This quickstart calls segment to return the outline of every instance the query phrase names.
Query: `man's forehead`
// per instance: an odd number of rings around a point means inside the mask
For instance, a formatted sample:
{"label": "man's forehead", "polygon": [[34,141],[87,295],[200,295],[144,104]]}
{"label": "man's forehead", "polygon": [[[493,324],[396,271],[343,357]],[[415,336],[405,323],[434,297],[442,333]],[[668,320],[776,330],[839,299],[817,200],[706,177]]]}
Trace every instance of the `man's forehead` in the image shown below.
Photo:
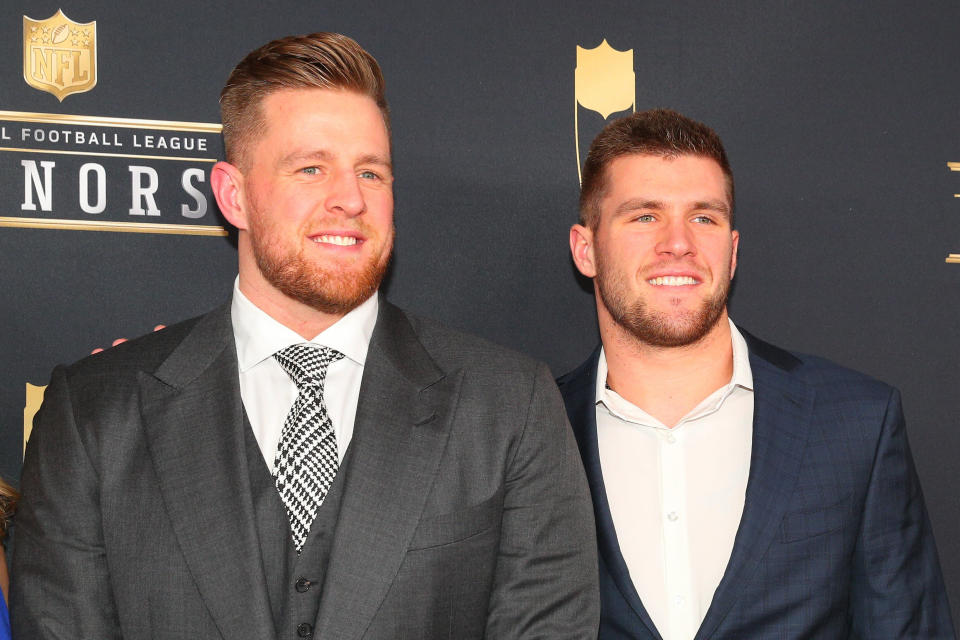
{"label": "man's forehead", "polygon": [[373,99],[362,93],[347,89],[312,87],[281,87],[271,91],[262,98],[259,105],[260,113],[265,124],[272,120],[279,124],[287,123],[287,115],[291,113],[302,116],[318,116],[326,114],[353,114],[366,112],[379,114],[380,110]]}
{"label": "man's forehead", "polygon": [[696,154],[652,153],[628,153],[616,157],[608,164],[608,170],[615,168],[621,170],[630,167],[652,171],[661,170],[710,172],[715,171],[718,175],[723,176],[724,172],[719,162],[708,156]]}
{"label": "man's forehead", "polygon": [[301,160],[330,160],[349,151],[351,155],[363,155],[363,161],[387,166],[391,165],[389,132],[380,110],[373,99],[362,93],[350,89],[304,88],[280,88],[266,95],[260,103],[260,130],[256,132],[255,146],[260,148],[269,147],[275,162],[286,163]]}
{"label": "man's forehead", "polygon": [[[729,179],[718,162],[710,157],[691,154],[671,155],[637,153],[618,156],[607,165],[602,198],[607,200],[611,196],[638,198],[645,195],[652,199],[678,195],[686,195],[695,200],[713,201],[717,199],[718,192],[722,192],[725,204],[729,209],[730,189]],[[645,194],[646,189],[654,192]]]}

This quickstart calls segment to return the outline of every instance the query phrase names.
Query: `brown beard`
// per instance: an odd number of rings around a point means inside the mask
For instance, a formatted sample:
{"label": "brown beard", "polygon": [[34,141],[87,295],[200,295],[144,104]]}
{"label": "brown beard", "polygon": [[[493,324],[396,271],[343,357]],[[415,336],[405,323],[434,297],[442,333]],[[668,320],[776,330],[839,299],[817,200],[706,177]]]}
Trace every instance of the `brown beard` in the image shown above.
{"label": "brown beard", "polygon": [[324,313],[342,315],[357,307],[377,291],[388,269],[392,253],[394,231],[391,227],[385,253],[378,259],[370,259],[358,273],[334,268],[325,268],[310,264],[303,256],[303,251],[281,255],[272,244],[263,240],[263,235],[252,228],[250,235],[251,245],[256,262],[261,273],[270,284],[286,296]]}
{"label": "brown beard", "polygon": [[649,346],[664,347],[678,347],[693,344],[708,334],[718,323],[727,304],[730,286],[729,273],[720,274],[720,288],[697,309],[672,317],[662,312],[649,309],[647,303],[641,299],[629,301],[627,279],[623,274],[608,268],[603,259],[603,252],[598,248],[596,255],[596,266],[597,274],[594,282],[602,302],[615,322],[631,334],[637,341]]}

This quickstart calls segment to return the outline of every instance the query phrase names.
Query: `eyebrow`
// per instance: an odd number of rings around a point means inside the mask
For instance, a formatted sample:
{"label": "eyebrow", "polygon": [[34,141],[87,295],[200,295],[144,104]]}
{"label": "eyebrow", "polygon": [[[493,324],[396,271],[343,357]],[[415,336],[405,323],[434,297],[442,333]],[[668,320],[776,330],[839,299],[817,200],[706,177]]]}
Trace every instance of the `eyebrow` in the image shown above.
{"label": "eyebrow", "polygon": [[392,170],[392,163],[389,158],[376,154],[363,154],[360,158],[359,164],[371,164],[381,166],[386,168]]}
{"label": "eyebrow", "polygon": [[[300,151],[294,151],[282,157],[280,161],[280,166],[286,166],[303,162],[318,161],[331,162],[336,156],[328,150],[321,149],[319,150],[306,152]],[[358,160],[358,164],[371,164],[384,167],[392,171],[392,164],[388,158],[378,154],[363,154]]]}
{"label": "eyebrow", "polygon": [[705,201],[699,201],[694,204],[694,210],[707,210],[717,212],[730,218],[730,207],[726,202],[719,200],[709,200]]}
{"label": "eyebrow", "polygon": [[[644,209],[659,210],[666,208],[665,204],[661,201],[652,199],[640,198],[631,198],[618,205],[614,212],[615,216],[621,214]],[[730,209],[727,203],[721,200],[702,200],[693,203],[692,210],[704,210],[713,211],[726,216],[729,218],[730,214]]]}
{"label": "eyebrow", "polygon": [[614,213],[618,215],[624,213],[644,209],[649,209],[658,210],[664,208],[664,204],[660,201],[641,198],[632,198],[619,204]]}

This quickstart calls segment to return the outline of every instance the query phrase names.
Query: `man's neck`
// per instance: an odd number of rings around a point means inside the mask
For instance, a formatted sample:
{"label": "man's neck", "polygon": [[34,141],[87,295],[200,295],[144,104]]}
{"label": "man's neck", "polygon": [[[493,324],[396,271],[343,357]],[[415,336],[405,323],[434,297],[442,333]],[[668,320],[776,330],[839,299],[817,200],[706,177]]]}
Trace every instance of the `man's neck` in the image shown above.
{"label": "man's neck", "polygon": [[342,318],[344,314],[331,314],[320,311],[287,296],[270,285],[261,278],[245,278],[242,270],[239,279],[239,289],[247,299],[275,320],[295,332],[306,340],[311,340]]}
{"label": "man's neck", "polygon": [[733,356],[731,331],[725,310],[716,324],[703,338],[692,344],[680,347],[660,347],[642,343],[619,325],[601,322],[600,330],[608,369],[607,384],[622,397],[670,427],[676,426],[679,421],[709,395],[729,382],[733,373]]}

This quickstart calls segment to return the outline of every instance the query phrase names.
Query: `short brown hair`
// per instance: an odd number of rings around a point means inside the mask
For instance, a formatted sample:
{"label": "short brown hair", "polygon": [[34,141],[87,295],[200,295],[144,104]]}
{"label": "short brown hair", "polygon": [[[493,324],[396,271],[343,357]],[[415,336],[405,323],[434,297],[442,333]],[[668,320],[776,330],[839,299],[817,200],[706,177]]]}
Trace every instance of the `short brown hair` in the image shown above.
{"label": "short brown hair", "polygon": [[670,157],[690,155],[713,159],[719,164],[726,178],[731,211],[731,226],[733,226],[734,182],[732,171],[720,138],[712,129],[675,111],[666,109],[654,109],[636,113],[616,120],[607,125],[593,141],[583,167],[580,200],[580,224],[595,229],[599,221],[599,205],[607,188],[606,175],[609,164],[618,157],[631,154]]}
{"label": "short brown hair", "polygon": [[388,107],[384,93],[385,87],[382,72],[376,60],[354,40],[344,35],[324,32],[300,36],[291,36],[272,41],[248,54],[232,71],[220,95],[221,114],[226,159],[234,165],[242,162],[252,139],[264,125],[261,103],[269,94],[282,89],[320,88],[349,90],[368,96],[378,105],[389,133],[390,128]]}

